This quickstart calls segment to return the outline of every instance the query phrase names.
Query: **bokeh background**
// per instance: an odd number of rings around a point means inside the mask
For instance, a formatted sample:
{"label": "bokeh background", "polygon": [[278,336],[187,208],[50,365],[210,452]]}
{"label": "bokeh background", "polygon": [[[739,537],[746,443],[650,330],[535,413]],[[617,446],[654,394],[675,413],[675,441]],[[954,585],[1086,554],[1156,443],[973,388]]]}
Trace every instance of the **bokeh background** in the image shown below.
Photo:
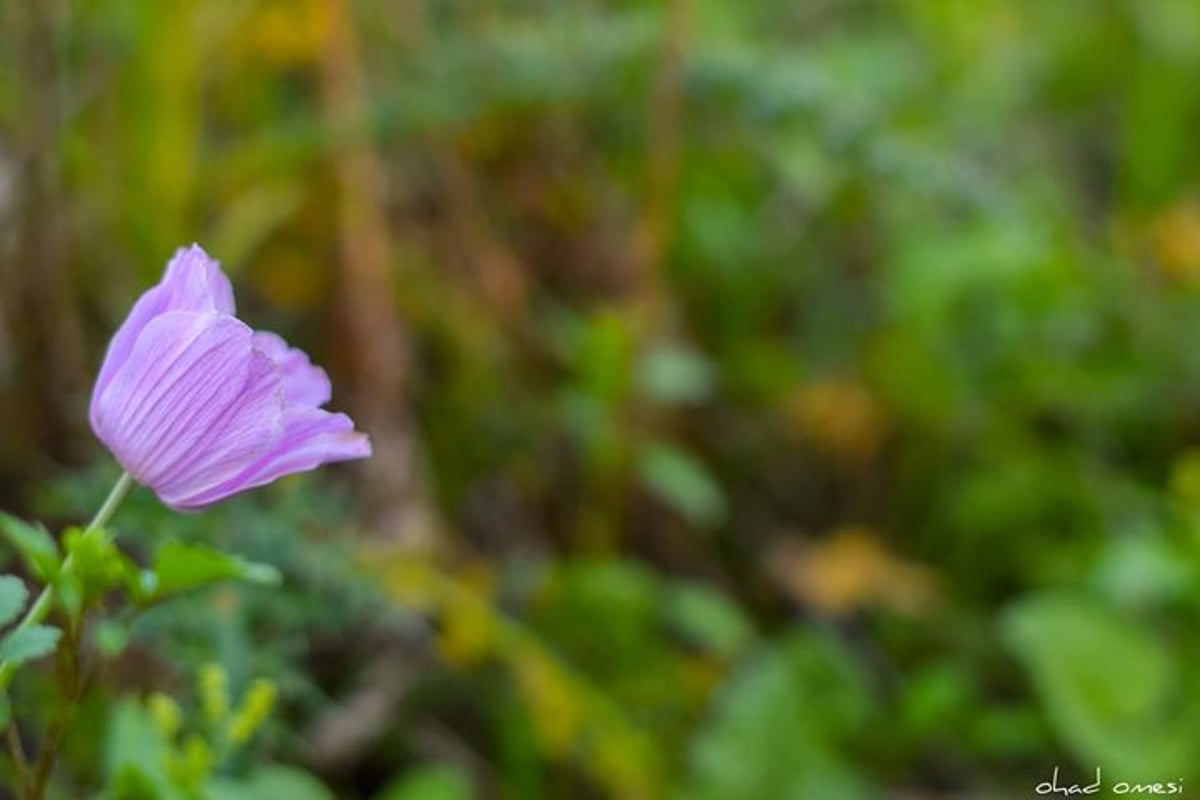
{"label": "bokeh background", "polygon": [[117,519],[121,541],[136,556],[162,534],[210,542],[281,567],[282,589],[219,588],[153,611],[119,642],[64,756],[60,796],[78,798],[147,757],[146,695],[163,691],[194,717],[215,663],[237,692],[258,676],[276,683],[281,702],[254,743],[219,763],[242,800],[532,798],[737,800],[1026,797],[1049,775],[1200,781],[1200,348],[1200,5],[1182,0],[661,0],[44,0],[2,0],[0,59],[0,507],[66,524],[88,515],[116,471],[86,427],[87,393],[109,335],[177,246],[198,240],[233,276],[243,317],[308,349],[334,375],[335,401],[374,436],[374,460],[286,481],[197,516],[171,515],[142,490]]}

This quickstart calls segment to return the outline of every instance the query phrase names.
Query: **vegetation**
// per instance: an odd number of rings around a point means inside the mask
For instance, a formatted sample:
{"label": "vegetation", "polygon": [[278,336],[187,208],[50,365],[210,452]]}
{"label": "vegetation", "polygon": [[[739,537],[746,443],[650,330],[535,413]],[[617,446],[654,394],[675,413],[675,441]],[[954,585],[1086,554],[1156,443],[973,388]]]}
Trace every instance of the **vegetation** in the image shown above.
{"label": "vegetation", "polygon": [[[805,0],[418,0],[0,1],[0,508],[61,530],[91,517],[117,473],[87,428],[87,393],[109,335],[177,246],[197,240],[231,272],[244,313],[309,351],[334,375],[334,407],[349,410],[376,445],[372,461],[281,482],[198,515],[177,515],[138,489],[108,528],[137,569],[154,569],[164,546],[214,548],[279,571],[279,586],[224,582],[151,605],[126,635],[101,623],[84,629],[95,685],[64,741],[50,797],[431,800],[466,798],[831,798],[1028,796],[1059,767],[1061,783],[1198,783],[1200,548],[1200,257],[1200,5],[1169,0]],[[25,663],[10,691],[21,747],[36,755],[53,723],[54,658]],[[2,572],[38,577],[13,521]],[[16,618],[24,586],[0,577],[0,618]]]}

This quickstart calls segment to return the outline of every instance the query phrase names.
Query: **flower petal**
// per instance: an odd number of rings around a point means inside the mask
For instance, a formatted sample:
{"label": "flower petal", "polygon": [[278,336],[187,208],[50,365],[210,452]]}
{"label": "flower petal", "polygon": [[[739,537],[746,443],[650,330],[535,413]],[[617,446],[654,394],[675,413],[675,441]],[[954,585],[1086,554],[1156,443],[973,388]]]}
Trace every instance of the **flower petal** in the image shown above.
{"label": "flower petal", "polygon": [[280,336],[270,332],[257,331],[254,338],[254,345],[273,360],[279,367],[283,377],[284,390],[286,398],[289,402],[315,407],[322,406],[331,399],[331,387],[329,379],[324,370],[313,365],[307,355],[300,349],[290,348]]}
{"label": "flower petal", "polygon": [[270,450],[283,433],[281,422],[283,404],[279,373],[270,360],[252,348],[253,331],[237,319],[217,313],[169,311],[149,321],[123,364],[94,402],[94,426],[99,437],[136,479],[159,491],[179,491],[180,487],[224,479],[225,473],[214,479],[213,470],[236,474]]}
{"label": "flower petal", "polygon": [[91,414],[93,427],[96,427],[96,403],[116,373],[128,358],[139,336],[150,321],[168,311],[216,312],[233,316],[235,309],[232,287],[220,268],[197,244],[187,248],[180,248],[168,264],[163,279],[140,297],[125,321],[115,334],[109,346],[93,392]]}
{"label": "flower petal", "polygon": [[263,353],[256,350],[251,352],[243,391],[222,415],[212,420],[207,432],[200,442],[158,479],[154,487],[162,501],[173,508],[186,507],[188,499],[234,479],[272,450],[284,435],[283,416],[284,402],[281,376],[277,365]]}
{"label": "flower petal", "polygon": [[285,410],[283,435],[271,450],[235,478],[186,498],[176,498],[172,505],[179,510],[199,510],[238,492],[267,484],[286,475],[311,470],[327,463],[365,458],[371,455],[371,445],[367,435],[355,432],[353,423],[347,415],[328,412],[320,409],[293,405]]}
{"label": "flower petal", "polygon": [[210,257],[199,245],[194,244],[189,247],[179,248],[167,266],[163,279],[159,285],[167,293],[167,307],[171,310],[213,311],[231,316],[237,313],[231,284],[220,268],[219,263]]}

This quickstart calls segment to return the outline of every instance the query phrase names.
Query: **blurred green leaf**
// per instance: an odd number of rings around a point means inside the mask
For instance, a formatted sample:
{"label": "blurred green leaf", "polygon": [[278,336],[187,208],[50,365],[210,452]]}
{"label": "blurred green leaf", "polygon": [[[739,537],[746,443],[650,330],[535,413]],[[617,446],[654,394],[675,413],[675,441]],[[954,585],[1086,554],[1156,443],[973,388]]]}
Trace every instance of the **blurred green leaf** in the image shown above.
{"label": "blurred green leaf", "polygon": [[634,345],[634,332],[627,318],[612,311],[604,311],[584,319],[576,330],[577,339],[574,343],[573,364],[583,390],[602,401],[605,405],[619,401],[626,393],[629,387],[629,374]]}
{"label": "blurred green leaf", "polygon": [[710,395],[714,385],[713,365],[696,351],[678,345],[658,346],[645,355],[637,365],[636,381],[639,389],[649,399],[666,404],[681,404],[696,403],[705,399]]}
{"label": "blurred green leaf", "polygon": [[415,769],[391,783],[375,800],[468,800],[475,796],[470,777],[459,768],[451,765],[431,765]]}
{"label": "blurred green leaf", "polygon": [[116,703],[110,712],[104,739],[103,765],[108,787],[105,800],[182,800],[167,775],[170,750],[161,732],[141,705],[131,700],[123,700]]}
{"label": "blurred green leaf", "polygon": [[668,589],[664,610],[667,620],[687,638],[714,653],[728,657],[736,654],[753,639],[754,631],[743,610],[729,599],[712,589],[701,585],[688,583],[675,583]]}
{"label": "blurred green leaf", "polygon": [[[629,561],[611,559],[590,558],[574,560],[558,567],[546,590],[544,607],[538,619],[555,640],[572,649],[580,660],[596,670],[605,671],[614,663],[637,662],[647,657],[647,647],[657,639],[656,613],[661,601],[660,586],[654,574],[643,566]],[[591,623],[586,631],[579,629],[578,619],[590,619]]]}
{"label": "blurred green leaf", "polygon": [[333,800],[334,795],[314,777],[298,769],[279,766],[261,766],[256,768],[246,777],[237,779],[223,778],[212,779],[208,787],[208,797],[212,800]]}
{"label": "blurred green leaf", "polygon": [[0,512],[0,532],[23,560],[30,571],[38,580],[46,581],[57,571],[59,554],[57,545],[48,531],[41,524],[30,523]]}
{"label": "blurred green leaf", "polygon": [[98,651],[107,657],[113,657],[119,655],[126,647],[130,638],[130,631],[127,625],[117,621],[107,619],[98,621],[95,625],[93,634]]}
{"label": "blurred green leaf", "polygon": [[974,703],[972,678],[959,667],[937,664],[906,679],[900,701],[900,716],[910,735],[918,738],[929,735],[936,735],[949,730]]}
{"label": "blurred green leaf", "polygon": [[14,620],[25,607],[28,599],[28,590],[23,582],[15,576],[3,574],[0,578],[0,627],[5,626]]}
{"label": "blurred green leaf", "polygon": [[845,737],[861,729],[865,721],[868,703],[862,679],[854,662],[831,641],[799,633],[756,653],[718,694],[710,719],[690,746],[690,774],[683,797],[699,800],[730,800],[734,798],[803,798],[810,797],[865,798],[870,796],[867,781],[841,753]]}
{"label": "blurred green leaf", "polygon": [[1195,583],[1195,566],[1178,543],[1152,530],[1108,541],[1098,555],[1093,579],[1095,584],[1105,595],[1132,606],[1146,606],[1157,603],[1185,601]]}
{"label": "blurred green leaf", "polygon": [[50,654],[54,651],[61,637],[61,631],[57,628],[41,625],[33,625],[28,627],[12,631],[0,639],[0,662],[19,664],[38,659]]}
{"label": "blurred green leaf", "polygon": [[153,595],[160,598],[230,580],[237,580],[255,583],[275,584],[280,582],[281,576],[275,568],[269,565],[249,562],[241,558],[200,545],[186,544],[172,539],[160,545],[154,560],[153,571],[157,581]]}
{"label": "blurred green leaf", "polygon": [[1185,774],[1189,767],[1192,738],[1184,721],[1174,717],[1171,701],[1178,676],[1177,665],[1165,647],[1148,630],[1083,597],[1059,592],[1026,597],[1007,610],[1002,620],[1003,636],[1028,671],[1057,729],[1083,765],[1098,763],[1137,776]]}
{"label": "blurred green leaf", "polygon": [[114,588],[125,587],[135,599],[140,597],[140,569],[116,545],[107,529],[73,527],[63,532],[64,547],[70,560],[70,568],[61,573],[56,584],[60,600],[73,613],[78,613],[80,609],[89,607]]}
{"label": "blurred green leaf", "polygon": [[646,446],[639,455],[638,472],[649,489],[694,525],[705,527],[716,525],[723,521],[727,512],[725,498],[720,486],[703,465],[690,453],[672,445],[659,443]]}

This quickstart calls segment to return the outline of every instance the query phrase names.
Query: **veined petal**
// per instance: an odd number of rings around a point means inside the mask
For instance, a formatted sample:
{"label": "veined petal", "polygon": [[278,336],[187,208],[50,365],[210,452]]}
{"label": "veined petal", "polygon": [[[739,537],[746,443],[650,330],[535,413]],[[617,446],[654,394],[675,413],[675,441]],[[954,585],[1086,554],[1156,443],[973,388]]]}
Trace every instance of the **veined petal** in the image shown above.
{"label": "veined petal", "polygon": [[233,317],[211,312],[169,311],[152,319],[145,327],[124,363],[94,403],[94,426],[98,435],[135,479],[158,490],[177,487],[195,471],[210,470],[216,461],[238,472],[270,450],[280,436],[283,405],[278,369],[252,347],[253,331]]}
{"label": "veined petal", "polygon": [[197,244],[187,248],[180,248],[168,264],[163,279],[141,296],[111,341],[99,374],[92,398],[91,416],[93,427],[96,427],[97,401],[116,373],[128,358],[139,336],[151,320],[168,311],[215,312],[228,315],[235,314],[235,304],[231,285],[216,261],[212,260]]}
{"label": "veined petal", "polygon": [[246,379],[240,394],[221,415],[210,420],[206,431],[197,445],[187,452],[159,477],[154,487],[162,501],[175,509],[185,505],[187,499],[234,479],[272,450],[284,435],[283,414],[285,405],[281,376],[277,365],[263,353],[254,349],[250,355]]}
{"label": "veined petal", "polygon": [[167,293],[167,309],[174,310],[212,311],[232,316],[236,313],[235,301],[231,284],[220,268],[219,263],[210,257],[199,245],[194,244],[189,247],[179,248],[168,264],[163,278],[159,285]]}
{"label": "veined petal", "polygon": [[172,505],[179,510],[199,510],[238,492],[267,484],[286,475],[311,470],[328,463],[365,458],[371,455],[371,445],[367,435],[355,432],[353,422],[344,414],[328,412],[317,408],[289,405],[285,411],[283,435],[270,451],[233,479],[185,498],[176,498]]}
{"label": "veined petal", "polygon": [[284,392],[288,402],[315,407],[322,406],[331,399],[331,387],[329,379],[324,370],[312,364],[308,356],[300,349],[290,348],[280,336],[270,332],[258,331],[255,335],[254,342],[255,346],[273,360],[279,367],[283,378]]}

